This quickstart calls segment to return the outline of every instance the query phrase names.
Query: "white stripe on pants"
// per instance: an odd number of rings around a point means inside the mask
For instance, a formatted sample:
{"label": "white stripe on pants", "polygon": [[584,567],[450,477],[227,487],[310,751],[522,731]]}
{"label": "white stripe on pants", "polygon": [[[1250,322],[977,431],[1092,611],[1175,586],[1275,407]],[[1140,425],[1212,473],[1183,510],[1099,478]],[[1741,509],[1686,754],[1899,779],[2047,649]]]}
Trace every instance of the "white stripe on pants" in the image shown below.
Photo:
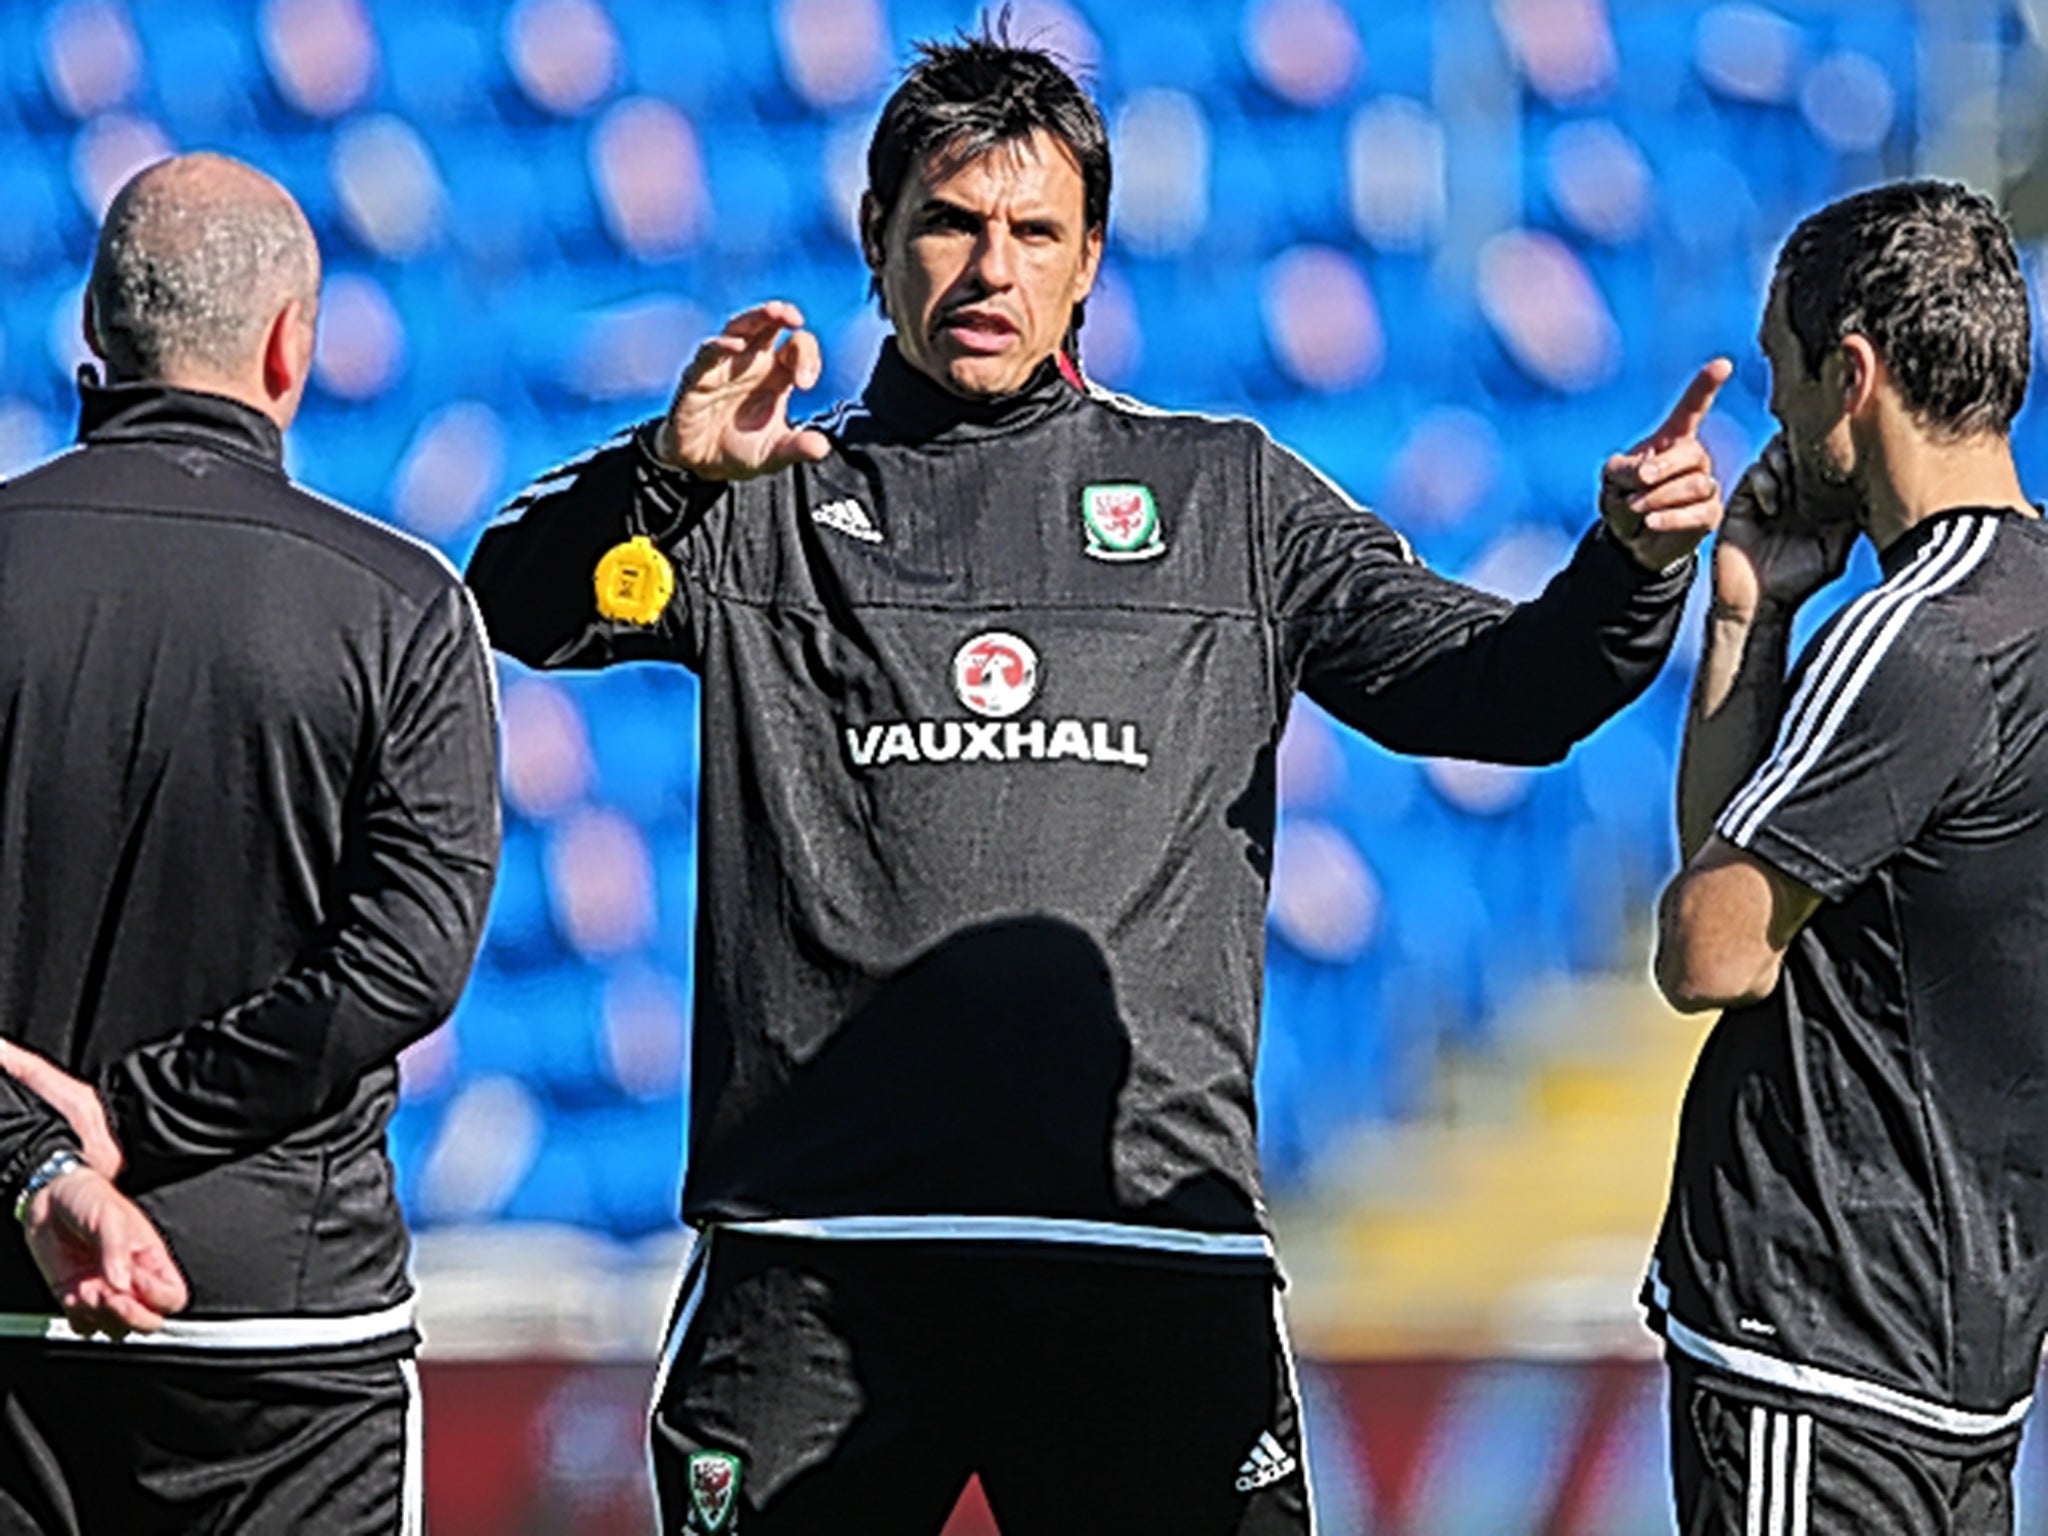
{"label": "white stripe on pants", "polygon": [[1750,1407],[1745,1496],[1744,1536],[1807,1536],[1810,1518],[1813,1423],[1811,1415],[1780,1412],[1759,1405]]}

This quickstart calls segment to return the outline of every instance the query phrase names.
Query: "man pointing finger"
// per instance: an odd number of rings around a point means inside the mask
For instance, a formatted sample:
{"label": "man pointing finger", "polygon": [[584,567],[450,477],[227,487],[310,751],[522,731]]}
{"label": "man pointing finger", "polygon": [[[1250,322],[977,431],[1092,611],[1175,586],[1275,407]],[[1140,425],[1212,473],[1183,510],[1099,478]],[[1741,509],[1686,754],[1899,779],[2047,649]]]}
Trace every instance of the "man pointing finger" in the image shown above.
{"label": "man pointing finger", "polygon": [[[1549,763],[1648,685],[1671,642],[1695,546],[1720,515],[1693,433],[1723,370],[1687,396],[1656,459],[1620,474],[1571,562],[1535,601],[1516,606],[1429,572],[1397,533],[1252,424],[1159,411],[1089,385],[1076,342],[1107,234],[1111,157],[1100,113],[1054,59],[992,35],[926,46],[880,117],[861,209],[861,245],[892,334],[860,399],[791,429],[787,399],[818,374],[817,346],[787,303],[742,313],[691,359],[671,411],[534,485],[486,535],[469,568],[495,644],[531,666],[581,668],[644,659],[691,667],[703,681],[693,1101],[684,1215],[696,1234],[663,1351],[650,1426],[664,1529],[758,1535],[937,1531],[969,1474],[978,1474],[1006,1534],[1304,1532],[1308,1521],[1305,1446],[1259,1183],[1252,1093],[1277,741],[1297,692],[1396,750]],[[643,607],[589,574],[615,559],[670,595]]]}

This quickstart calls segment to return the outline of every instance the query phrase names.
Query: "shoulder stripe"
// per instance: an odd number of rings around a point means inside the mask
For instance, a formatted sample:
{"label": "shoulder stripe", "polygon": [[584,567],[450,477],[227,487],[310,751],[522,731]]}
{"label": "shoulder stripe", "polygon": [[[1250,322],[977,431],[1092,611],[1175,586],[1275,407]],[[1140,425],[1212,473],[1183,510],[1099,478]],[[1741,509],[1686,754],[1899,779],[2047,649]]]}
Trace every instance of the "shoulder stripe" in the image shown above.
{"label": "shoulder stripe", "polygon": [[838,433],[854,420],[868,417],[870,413],[858,398],[850,398],[839,402],[825,411],[804,419],[797,424],[800,429],[818,430],[830,434]]}
{"label": "shoulder stripe", "polygon": [[1997,519],[1973,515],[1941,529],[1907,571],[1857,601],[1832,635],[1788,710],[1773,755],[1729,803],[1718,820],[1716,829],[1737,846],[1747,846],[1768,815],[1793,791],[1825,753],[1860,694],[1913,614],[1928,600],[1959,585],[1982,561],[1997,538]]}
{"label": "shoulder stripe", "polygon": [[1781,723],[1778,745],[1782,746],[1798,731],[1811,727],[1810,703],[1818,686],[1835,671],[1836,657],[1855,648],[1869,631],[1865,619],[1879,617],[1888,605],[1915,591],[1942,570],[1941,561],[1951,553],[1960,529],[1953,525],[1944,526],[1916,557],[1914,564],[1889,581],[1851,601],[1841,621],[1836,624]]}
{"label": "shoulder stripe", "polygon": [[544,471],[507,502],[490,526],[497,526],[512,520],[533,503],[559,490],[575,478],[578,471],[601,453],[628,443],[636,427],[628,427],[583,452]]}
{"label": "shoulder stripe", "polygon": [[[1344,504],[1358,511],[1371,511],[1362,502],[1297,450],[1274,439],[1262,423],[1244,415],[1224,415],[1160,407],[1108,389],[1091,381],[1086,388],[1088,398],[1113,410],[1141,418],[1193,420],[1222,425],[1245,425],[1256,431],[1265,442],[1296,462]],[[1407,556],[1413,564],[1412,549]]]}
{"label": "shoulder stripe", "polygon": [[[1166,417],[1176,413],[1109,389],[1090,380],[1085,387],[1086,398],[1127,414],[1148,417]],[[1226,418],[1209,417],[1204,419],[1218,420]]]}
{"label": "shoulder stripe", "polygon": [[1835,675],[1836,659],[1859,644],[1866,631],[1865,620],[1886,610],[1889,605],[1939,571],[1928,568],[1947,551],[1956,529],[1944,526],[1920,552],[1913,564],[1897,577],[1856,598],[1844,609],[1782,716],[1771,753],[1724,807],[1718,820],[1725,821],[1756,794],[1771,770],[1790,753],[1798,751],[1808,739],[1814,720],[1812,703],[1824,680]]}
{"label": "shoulder stripe", "polygon": [[1087,399],[1113,410],[1141,418],[1198,420],[1218,424],[1244,424],[1256,427],[1263,433],[1265,428],[1251,418],[1240,414],[1222,415],[1191,410],[1178,410],[1160,406],[1109,389],[1091,380],[1085,387],[1084,393]]}

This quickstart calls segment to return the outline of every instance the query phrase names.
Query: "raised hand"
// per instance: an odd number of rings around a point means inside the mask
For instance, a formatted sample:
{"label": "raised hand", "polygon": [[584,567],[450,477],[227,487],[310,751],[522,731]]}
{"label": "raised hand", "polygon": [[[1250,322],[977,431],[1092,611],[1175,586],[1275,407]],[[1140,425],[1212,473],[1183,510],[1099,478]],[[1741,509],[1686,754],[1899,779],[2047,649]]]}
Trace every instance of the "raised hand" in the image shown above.
{"label": "raised hand", "polygon": [[814,386],[822,372],[821,348],[794,304],[773,300],[733,316],[720,333],[703,342],[685,371],[655,441],[655,455],[668,464],[711,480],[745,479],[778,470],[793,463],[820,460],[830,452],[830,442],[821,431],[792,429],[786,415],[791,393]]}
{"label": "raised hand", "polygon": [[1846,489],[1810,484],[1797,475],[1782,435],[1773,438],[1730,496],[1713,560],[1714,602],[1733,616],[1751,617],[1769,605],[1789,612],[1842,573],[1859,530],[1854,494]]}
{"label": "raised hand", "polygon": [[0,1070],[45,1101],[63,1117],[78,1140],[86,1164],[110,1180],[118,1178],[125,1158],[114,1136],[97,1090],[38,1054],[10,1041],[0,1039]]}
{"label": "raised hand", "polygon": [[144,1212],[103,1176],[87,1166],[63,1174],[35,1194],[22,1218],[29,1252],[74,1331],[83,1334],[103,1332],[117,1339],[130,1332],[153,1332],[162,1327],[167,1315],[182,1310],[189,1300],[189,1288],[160,1233]]}
{"label": "raised hand", "polygon": [[1727,358],[1715,358],[1700,369],[1665,420],[1653,433],[1626,453],[1610,456],[1603,469],[1599,511],[1613,534],[1647,569],[1664,570],[1688,554],[1721,523],[1723,512],[1720,488],[1697,432],[1734,367]]}

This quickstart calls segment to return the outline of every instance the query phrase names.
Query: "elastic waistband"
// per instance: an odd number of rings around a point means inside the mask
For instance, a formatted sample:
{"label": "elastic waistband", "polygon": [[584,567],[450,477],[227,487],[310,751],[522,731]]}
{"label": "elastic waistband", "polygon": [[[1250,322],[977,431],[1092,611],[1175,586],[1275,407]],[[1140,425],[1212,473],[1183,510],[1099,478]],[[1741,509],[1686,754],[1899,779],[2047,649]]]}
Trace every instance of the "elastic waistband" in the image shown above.
{"label": "elastic waistband", "polygon": [[1839,1371],[1789,1359],[1705,1335],[1671,1314],[1669,1290],[1654,1263],[1648,1277],[1648,1323],[1651,1328],[1684,1355],[1729,1374],[1801,1396],[1855,1405],[1921,1428],[1960,1438],[1983,1439],[2010,1430],[2024,1419],[2033,1401],[2031,1393],[2005,1409],[1993,1412],[1962,1408]]}
{"label": "elastic waistband", "polygon": [[1274,1261],[1275,1251],[1270,1237],[1262,1233],[1217,1233],[1082,1219],[965,1215],[902,1215],[718,1220],[708,1224],[716,1229],[770,1236],[839,1241],[1021,1243],[1123,1249],[1185,1256]]}
{"label": "elastic waistband", "polygon": [[415,1326],[415,1300],[410,1299],[377,1312],[329,1316],[257,1316],[216,1319],[170,1317],[156,1333],[130,1333],[117,1340],[100,1335],[80,1335],[60,1316],[0,1312],[0,1339],[25,1339],[119,1350],[181,1349],[270,1353],[344,1348],[408,1333]]}

